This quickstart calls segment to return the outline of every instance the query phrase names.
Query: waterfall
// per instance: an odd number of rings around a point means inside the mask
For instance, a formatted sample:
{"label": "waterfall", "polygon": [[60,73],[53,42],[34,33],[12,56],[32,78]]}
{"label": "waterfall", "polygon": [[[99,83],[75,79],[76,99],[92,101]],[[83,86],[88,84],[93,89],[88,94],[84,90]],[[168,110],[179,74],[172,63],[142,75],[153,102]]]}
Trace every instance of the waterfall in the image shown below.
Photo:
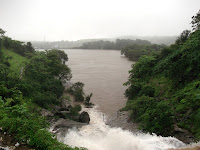
{"label": "waterfall", "polygon": [[94,107],[95,108],[84,108],[83,111],[87,111],[89,113],[90,117],[91,120],[89,125],[83,126],[82,128],[78,129],[72,129],[68,130],[68,131],[64,137],[59,137],[58,135],[58,140],[66,144],[71,146],[84,147],[88,149],[89,150],[163,150],[171,148],[179,148],[185,146],[185,144],[177,139],[173,137],[165,137],[143,133],[141,132],[133,133],[127,130],[123,130],[122,128],[111,127],[107,125],[106,126],[104,115]]}

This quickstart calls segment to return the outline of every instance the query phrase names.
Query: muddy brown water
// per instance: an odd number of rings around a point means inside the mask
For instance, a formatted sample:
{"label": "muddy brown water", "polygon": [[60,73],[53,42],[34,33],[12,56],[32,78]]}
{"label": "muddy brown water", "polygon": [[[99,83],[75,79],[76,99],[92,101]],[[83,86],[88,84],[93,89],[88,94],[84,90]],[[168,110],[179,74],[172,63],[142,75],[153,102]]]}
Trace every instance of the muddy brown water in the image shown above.
{"label": "muddy brown water", "polygon": [[120,50],[83,50],[79,49],[79,50],[70,49],[68,50],[63,50],[68,54],[69,60],[67,63],[72,70],[73,78],[70,80],[73,82],[77,82],[79,81],[84,83],[85,85],[84,89],[86,94],[90,94],[91,91],[93,94],[91,101],[95,104],[99,106],[99,110],[104,113],[108,116],[115,114],[118,110],[124,106],[126,102],[124,95],[126,88],[123,84],[127,81],[129,76],[128,72],[131,68],[133,62],[128,60],[126,57],[122,56]]}

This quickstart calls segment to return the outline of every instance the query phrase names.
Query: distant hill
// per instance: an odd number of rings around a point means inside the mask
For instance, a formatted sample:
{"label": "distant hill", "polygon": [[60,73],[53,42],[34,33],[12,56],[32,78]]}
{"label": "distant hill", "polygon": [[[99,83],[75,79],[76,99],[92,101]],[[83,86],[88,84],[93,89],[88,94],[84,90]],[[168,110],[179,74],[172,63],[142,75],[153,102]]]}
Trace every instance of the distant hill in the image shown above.
{"label": "distant hill", "polygon": [[85,39],[74,41],[63,41],[65,40],[59,41],[45,41],[47,42],[41,41],[32,41],[32,45],[37,49],[51,49],[55,48],[62,49],[81,47],[84,43],[90,42],[101,41],[99,40],[114,42],[117,40],[115,39],[128,39],[135,40],[137,39],[146,40],[152,43],[153,44],[161,44],[170,45],[174,43],[177,38],[177,36],[120,36],[122,37],[112,38],[108,38],[90,39]]}
{"label": "distant hill", "polygon": [[118,37],[118,39],[130,39],[135,40],[137,39],[146,40],[152,43],[153,44],[164,44],[169,46],[170,45],[174,43],[178,36],[120,36],[122,37]]}

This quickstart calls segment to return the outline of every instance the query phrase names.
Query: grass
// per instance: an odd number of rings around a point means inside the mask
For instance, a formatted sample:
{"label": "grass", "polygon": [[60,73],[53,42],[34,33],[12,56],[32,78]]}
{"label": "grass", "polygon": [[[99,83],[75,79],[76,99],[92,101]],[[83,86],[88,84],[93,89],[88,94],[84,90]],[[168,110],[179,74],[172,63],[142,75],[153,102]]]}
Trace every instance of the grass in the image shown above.
{"label": "grass", "polygon": [[9,62],[11,66],[10,67],[11,70],[18,75],[20,75],[22,67],[24,68],[26,63],[29,61],[25,58],[26,57],[21,56],[18,54],[10,50],[4,49],[2,51],[4,56],[7,57],[8,57],[12,58],[7,61]]}

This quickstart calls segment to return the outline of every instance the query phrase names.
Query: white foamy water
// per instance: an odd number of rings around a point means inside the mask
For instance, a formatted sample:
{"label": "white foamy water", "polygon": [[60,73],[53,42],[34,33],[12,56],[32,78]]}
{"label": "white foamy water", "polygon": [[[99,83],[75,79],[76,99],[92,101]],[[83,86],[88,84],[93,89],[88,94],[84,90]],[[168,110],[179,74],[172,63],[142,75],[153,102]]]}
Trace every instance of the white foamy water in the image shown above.
{"label": "white foamy water", "polygon": [[78,130],[76,129],[70,129],[67,134],[63,137],[58,137],[58,139],[62,142],[71,146],[84,147],[88,149],[89,150],[164,150],[170,148],[177,148],[185,146],[185,144],[177,139],[172,137],[162,137],[160,136],[141,133],[133,133],[129,131],[121,129],[122,128],[112,128],[107,125],[106,124],[103,117],[103,116],[104,115],[95,108],[86,109],[86,108],[83,110],[88,112],[91,120],[89,125],[84,126]]}

